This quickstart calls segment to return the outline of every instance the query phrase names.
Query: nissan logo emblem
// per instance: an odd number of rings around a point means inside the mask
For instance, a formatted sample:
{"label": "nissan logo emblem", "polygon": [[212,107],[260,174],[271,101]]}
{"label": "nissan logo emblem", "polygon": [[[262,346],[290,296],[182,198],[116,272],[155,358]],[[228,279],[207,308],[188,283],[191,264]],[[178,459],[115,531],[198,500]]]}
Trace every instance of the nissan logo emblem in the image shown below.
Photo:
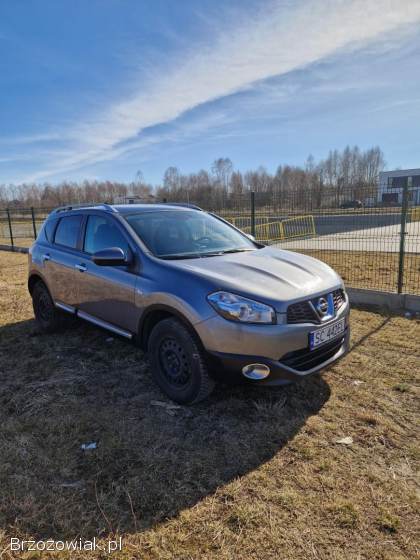
{"label": "nissan logo emblem", "polygon": [[327,300],[323,297],[320,297],[317,302],[316,307],[317,310],[320,315],[324,316],[327,314],[328,310],[328,304]]}

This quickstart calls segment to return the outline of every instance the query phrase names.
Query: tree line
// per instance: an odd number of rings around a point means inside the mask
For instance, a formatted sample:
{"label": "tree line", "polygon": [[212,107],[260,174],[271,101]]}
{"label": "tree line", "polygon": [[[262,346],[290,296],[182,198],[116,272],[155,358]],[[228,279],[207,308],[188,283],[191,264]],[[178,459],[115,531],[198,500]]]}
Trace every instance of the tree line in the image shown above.
{"label": "tree line", "polygon": [[76,182],[64,181],[56,185],[47,183],[41,184],[0,185],[0,207],[25,207],[46,208],[75,203],[104,202],[124,202],[129,198],[148,201],[189,202],[210,209],[243,207],[249,204],[249,192],[254,191],[258,205],[285,206],[289,205],[299,208],[318,208],[336,206],[346,200],[360,199],[364,201],[376,198],[378,176],[385,166],[384,154],[378,146],[363,151],[357,146],[347,147],[343,151],[332,150],[325,159],[316,162],[313,156],[309,156],[304,166],[280,165],[274,174],[262,167],[242,173],[234,168],[232,161],[227,156],[216,159],[209,170],[201,170],[195,173],[184,174],[177,167],[171,166],[165,171],[161,185],[146,184],[141,172],[137,173],[136,180],[130,183],[111,181],[90,181]]}

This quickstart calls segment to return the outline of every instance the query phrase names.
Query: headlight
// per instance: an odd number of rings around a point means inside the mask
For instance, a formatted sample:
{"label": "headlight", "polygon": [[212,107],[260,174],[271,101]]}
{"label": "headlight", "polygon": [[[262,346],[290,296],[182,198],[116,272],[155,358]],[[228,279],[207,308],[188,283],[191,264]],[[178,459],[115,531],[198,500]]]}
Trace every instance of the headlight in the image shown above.
{"label": "headlight", "polygon": [[228,292],[220,291],[210,294],[207,298],[209,302],[220,315],[229,320],[234,321],[248,323],[255,323],[274,324],[276,321],[276,312],[272,307],[262,303],[240,296]]}

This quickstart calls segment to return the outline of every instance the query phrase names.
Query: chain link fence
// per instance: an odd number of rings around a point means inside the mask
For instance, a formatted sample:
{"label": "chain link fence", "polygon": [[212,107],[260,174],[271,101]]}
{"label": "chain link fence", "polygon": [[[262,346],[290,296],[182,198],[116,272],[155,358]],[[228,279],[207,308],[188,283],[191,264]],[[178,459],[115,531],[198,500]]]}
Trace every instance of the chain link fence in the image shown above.
{"label": "chain link fence", "polygon": [[[281,248],[301,252],[318,258],[329,264],[341,275],[348,286],[403,293],[420,294],[420,205],[414,205],[410,191],[407,187],[401,189],[400,203],[393,206],[376,205],[376,188],[359,189],[355,193],[355,189],[324,188],[318,192],[262,192],[228,193],[199,203],[203,209],[214,212],[245,232],[254,235],[258,241]],[[0,209],[0,245],[16,247],[30,247],[51,208]],[[165,198],[162,202],[190,202],[188,194],[179,192]]]}

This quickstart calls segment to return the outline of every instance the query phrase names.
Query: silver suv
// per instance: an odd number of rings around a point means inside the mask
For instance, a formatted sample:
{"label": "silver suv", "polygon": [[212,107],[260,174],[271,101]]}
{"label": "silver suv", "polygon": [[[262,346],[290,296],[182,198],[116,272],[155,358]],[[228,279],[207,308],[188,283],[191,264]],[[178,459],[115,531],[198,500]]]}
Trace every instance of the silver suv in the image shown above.
{"label": "silver suv", "polygon": [[153,377],[164,392],[173,400],[183,404],[192,404],[204,399],[211,393],[216,379],[226,379],[229,375],[258,384],[277,386],[319,371],[345,354],[349,344],[349,304],[342,280],[329,266],[311,257],[260,244],[221,218],[193,206],[172,204],[114,205],[99,204],[94,206],[58,208],[48,217],[30,251],[28,288],[33,300],[35,317],[44,331],[51,332],[60,327],[65,313],[75,315],[119,335],[136,341],[148,352]]}

